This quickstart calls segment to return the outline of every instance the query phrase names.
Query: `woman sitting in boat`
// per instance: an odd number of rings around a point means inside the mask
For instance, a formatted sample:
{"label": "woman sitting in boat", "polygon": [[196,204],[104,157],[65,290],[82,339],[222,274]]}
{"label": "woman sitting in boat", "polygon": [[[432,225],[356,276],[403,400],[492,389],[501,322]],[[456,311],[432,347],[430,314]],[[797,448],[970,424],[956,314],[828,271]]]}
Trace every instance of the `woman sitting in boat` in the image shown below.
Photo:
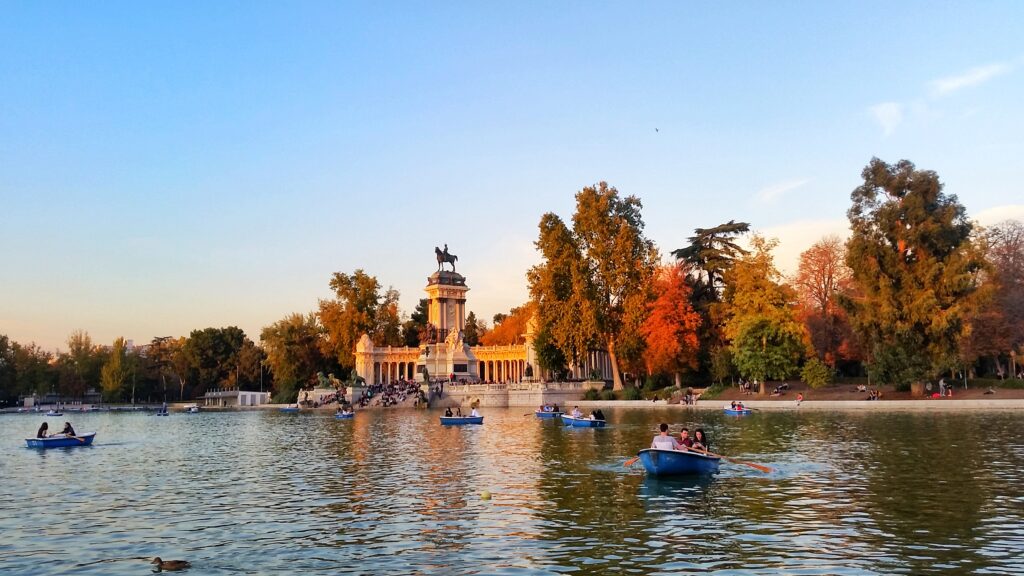
{"label": "woman sitting in boat", "polygon": [[444,415],[446,417],[452,417],[453,415],[452,411],[450,407],[447,407]]}
{"label": "woman sitting in boat", "polygon": [[678,450],[680,446],[677,440],[673,436],[669,435],[669,427],[667,423],[661,423],[659,428],[660,430],[660,434],[654,437],[651,444],[651,449],[670,450]]}
{"label": "woman sitting in boat", "polygon": [[595,413],[596,418],[594,419],[598,420],[602,420],[601,421],[605,420],[605,416],[600,408],[598,408]]}
{"label": "woman sitting in boat", "polygon": [[696,429],[693,438],[691,447],[697,449],[706,451],[710,451],[710,444],[703,429]]}
{"label": "woman sitting in boat", "polygon": [[733,400],[730,404],[730,409],[732,410],[736,410],[737,408],[737,403],[734,401]]}
{"label": "woman sitting in boat", "polygon": [[474,407],[471,412],[470,416],[474,418],[479,417],[480,415],[477,409]]}
{"label": "woman sitting in boat", "polygon": [[43,422],[37,432],[36,438],[46,438],[48,434],[48,422]]}
{"label": "woman sitting in boat", "polygon": [[64,428],[60,433],[70,437],[75,436],[75,432],[73,428],[69,422],[65,422]]}

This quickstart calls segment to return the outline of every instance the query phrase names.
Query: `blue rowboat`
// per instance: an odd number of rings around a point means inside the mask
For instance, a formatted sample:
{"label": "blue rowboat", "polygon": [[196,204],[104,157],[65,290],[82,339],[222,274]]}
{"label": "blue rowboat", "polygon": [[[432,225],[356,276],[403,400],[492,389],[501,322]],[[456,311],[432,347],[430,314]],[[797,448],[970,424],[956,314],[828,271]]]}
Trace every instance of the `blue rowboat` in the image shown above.
{"label": "blue rowboat", "polygon": [[751,415],[754,410],[747,408],[740,410],[736,409],[732,409],[727,407],[728,408],[724,408],[724,413],[727,415],[740,416],[747,415]]}
{"label": "blue rowboat", "polygon": [[721,458],[716,456],[710,456],[690,451],[685,451],[654,449],[646,449],[640,451],[638,455],[647,472],[654,476],[705,475],[712,474],[718,471]]}
{"label": "blue rowboat", "polygon": [[336,413],[335,416],[336,419],[350,419],[354,418],[354,412],[350,413]]}
{"label": "blue rowboat", "polygon": [[296,407],[281,407],[278,411],[285,413],[296,413],[300,411],[300,408]]}
{"label": "blue rowboat", "polygon": [[68,447],[87,446],[92,444],[96,433],[93,432],[72,437],[68,437],[60,434],[44,438],[27,438],[26,443],[29,448],[45,448]]}
{"label": "blue rowboat", "polygon": [[443,416],[439,418],[442,425],[461,425],[476,424],[483,425],[483,416],[479,416],[475,417],[471,416],[466,416],[458,417],[460,416],[446,417]]}
{"label": "blue rowboat", "polygon": [[563,414],[562,413],[561,418],[565,426],[570,427],[593,428],[598,428],[605,427],[606,423],[606,420],[601,420],[586,418],[575,418],[569,415]]}
{"label": "blue rowboat", "polygon": [[554,419],[559,417],[563,414],[561,412],[547,411],[541,411],[539,410],[535,412],[536,417],[543,419]]}

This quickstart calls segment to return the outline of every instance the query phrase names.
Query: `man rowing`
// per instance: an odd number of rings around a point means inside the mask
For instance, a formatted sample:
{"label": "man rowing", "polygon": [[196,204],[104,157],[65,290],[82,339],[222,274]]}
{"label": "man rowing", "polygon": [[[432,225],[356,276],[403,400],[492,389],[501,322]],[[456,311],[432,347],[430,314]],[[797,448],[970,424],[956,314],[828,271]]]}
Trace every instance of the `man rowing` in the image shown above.
{"label": "man rowing", "polygon": [[655,436],[652,441],[651,446],[652,449],[667,450],[679,450],[681,445],[675,438],[669,434],[669,427],[667,423],[661,423],[659,427],[660,431],[659,435]]}

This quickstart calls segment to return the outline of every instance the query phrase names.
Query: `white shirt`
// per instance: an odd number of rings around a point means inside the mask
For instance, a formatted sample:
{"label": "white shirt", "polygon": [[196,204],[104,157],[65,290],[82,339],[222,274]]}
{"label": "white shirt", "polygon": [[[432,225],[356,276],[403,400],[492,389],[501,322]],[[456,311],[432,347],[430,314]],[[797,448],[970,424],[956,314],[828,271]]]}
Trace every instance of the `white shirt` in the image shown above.
{"label": "white shirt", "polygon": [[479,415],[478,411],[474,408],[471,412],[471,417],[479,417]]}
{"label": "white shirt", "polygon": [[654,437],[650,448],[666,450],[677,450],[680,445],[674,436],[660,435]]}

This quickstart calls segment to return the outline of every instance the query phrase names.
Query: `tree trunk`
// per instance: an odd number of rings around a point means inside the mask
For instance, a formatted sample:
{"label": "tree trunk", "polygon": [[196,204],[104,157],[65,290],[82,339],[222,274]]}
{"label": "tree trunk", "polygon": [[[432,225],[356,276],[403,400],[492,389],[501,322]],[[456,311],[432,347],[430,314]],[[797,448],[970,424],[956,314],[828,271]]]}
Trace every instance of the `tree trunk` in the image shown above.
{"label": "tree trunk", "polygon": [[615,344],[614,337],[609,337],[607,343],[607,347],[613,375],[613,390],[623,390],[623,384],[619,370],[617,357],[615,351]]}
{"label": "tree trunk", "polygon": [[674,373],[675,387],[681,389],[681,375],[678,371]]}

